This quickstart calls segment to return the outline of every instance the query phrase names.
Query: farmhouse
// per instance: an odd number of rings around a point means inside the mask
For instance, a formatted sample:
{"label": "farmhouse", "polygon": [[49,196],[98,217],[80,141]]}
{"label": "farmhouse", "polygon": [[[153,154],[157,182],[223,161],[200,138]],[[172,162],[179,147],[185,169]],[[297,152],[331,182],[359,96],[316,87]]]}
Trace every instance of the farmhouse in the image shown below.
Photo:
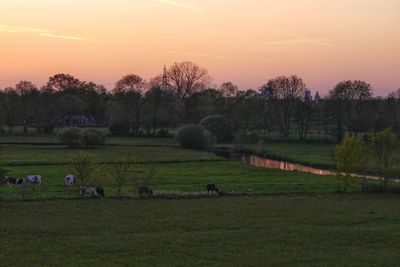
{"label": "farmhouse", "polygon": [[91,127],[96,126],[96,122],[95,118],[91,115],[73,114],[69,115],[66,115],[59,119],[55,123],[57,127]]}

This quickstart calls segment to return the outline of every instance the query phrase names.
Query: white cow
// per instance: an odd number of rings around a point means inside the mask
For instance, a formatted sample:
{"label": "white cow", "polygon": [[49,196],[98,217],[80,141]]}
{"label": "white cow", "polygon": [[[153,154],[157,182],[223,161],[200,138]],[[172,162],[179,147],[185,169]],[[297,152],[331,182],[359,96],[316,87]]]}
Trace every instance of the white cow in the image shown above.
{"label": "white cow", "polygon": [[42,180],[42,176],[40,175],[30,175],[26,176],[26,180],[25,178],[26,183],[31,184],[36,184],[40,185]]}
{"label": "white cow", "polygon": [[72,174],[68,174],[65,178],[65,183],[67,187],[70,187],[74,185],[76,178],[76,176]]}

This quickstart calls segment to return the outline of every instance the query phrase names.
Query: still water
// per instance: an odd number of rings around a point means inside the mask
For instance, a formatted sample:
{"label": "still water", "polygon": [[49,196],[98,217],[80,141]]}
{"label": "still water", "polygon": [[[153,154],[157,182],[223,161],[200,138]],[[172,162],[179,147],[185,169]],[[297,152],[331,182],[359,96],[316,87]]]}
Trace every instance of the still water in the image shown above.
{"label": "still water", "polygon": [[242,162],[245,164],[251,165],[252,166],[265,168],[272,169],[276,169],[288,171],[297,171],[310,173],[320,175],[335,175],[336,173],[332,171],[324,170],[305,166],[297,164],[289,163],[288,162],[272,160],[253,155],[243,155],[242,158]]}
{"label": "still water", "polygon": [[[314,168],[297,164],[290,163],[286,162],[267,159],[254,155],[247,154],[243,154],[241,157],[242,163],[257,167],[272,169],[276,169],[288,171],[296,171],[310,173],[318,175],[336,175],[336,172],[332,171]],[[380,177],[367,175],[351,174],[351,176],[361,178],[365,178],[375,180],[381,180],[384,178]],[[392,181],[399,183],[400,179],[392,179]]]}

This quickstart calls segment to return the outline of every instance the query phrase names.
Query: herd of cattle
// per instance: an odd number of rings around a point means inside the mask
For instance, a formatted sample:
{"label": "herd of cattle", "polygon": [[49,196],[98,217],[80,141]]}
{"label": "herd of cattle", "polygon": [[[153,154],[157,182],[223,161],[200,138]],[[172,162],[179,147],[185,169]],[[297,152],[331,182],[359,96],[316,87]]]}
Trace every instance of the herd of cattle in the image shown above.
{"label": "herd of cattle", "polygon": [[29,175],[24,178],[15,178],[8,176],[5,177],[5,183],[9,185],[20,185],[24,183],[31,184],[36,184],[40,185],[42,180],[42,176],[40,175]]}
{"label": "herd of cattle", "polygon": [[[4,180],[5,183],[10,186],[16,185],[16,186],[24,184],[39,185],[40,187],[42,180],[42,175],[29,175],[24,178],[15,178],[10,176],[6,176]],[[82,198],[86,196],[93,197],[91,198],[103,197],[105,196],[103,188],[99,186],[97,187],[92,187],[80,186],[80,195]],[[208,183],[206,187],[209,195],[215,193],[220,196],[222,192],[218,189],[214,183]],[[72,174],[68,174],[65,178],[65,185],[68,187],[73,187],[76,181],[76,176]],[[154,193],[149,187],[145,186],[138,186],[138,190],[140,195],[146,194],[146,195],[150,196]]]}
{"label": "herd of cattle", "polygon": [[[10,176],[6,176],[4,180],[5,183],[10,186],[17,185],[27,184],[34,185],[39,185],[40,187],[42,180],[42,176],[40,175],[29,175],[24,178],[15,178]],[[105,196],[103,187],[91,187],[81,186],[80,189],[80,195],[81,197],[88,196],[94,198],[99,197],[103,197]],[[68,187],[73,187],[76,181],[76,176],[71,174],[68,174],[65,178],[65,185]]]}

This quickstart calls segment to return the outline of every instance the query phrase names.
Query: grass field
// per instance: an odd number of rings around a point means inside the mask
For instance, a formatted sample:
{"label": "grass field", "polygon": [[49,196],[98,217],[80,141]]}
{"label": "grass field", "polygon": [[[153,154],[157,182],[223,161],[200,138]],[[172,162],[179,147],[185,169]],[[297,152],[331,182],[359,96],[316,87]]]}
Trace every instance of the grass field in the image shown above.
{"label": "grass field", "polygon": [[2,155],[0,158],[0,165],[6,166],[19,165],[33,165],[56,164],[65,164],[69,163],[73,155],[80,152],[84,152],[92,155],[95,161],[100,163],[120,161],[120,157],[127,153],[132,153],[136,162],[141,162],[157,161],[160,162],[193,161],[212,160],[222,160],[211,153],[203,152],[181,149],[177,147],[171,147],[167,146],[163,147],[153,146],[104,146],[100,148],[83,150],[77,149],[70,149],[64,146],[56,145],[3,145],[2,150]]}
{"label": "grass field", "polygon": [[400,230],[399,196],[379,194],[324,194],[320,195],[305,195],[219,198],[183,200],[68,200],[0,203],[0,266],[230,266],[398,266],[400,259]]}
{"label": "grass field", "polygon": [[[157,164],[153,181],[155,191],[164,191],[197,192],[206,190],[205,185],[210,181],[216,183],[221,190],[228,193],[243,194],[273,194],[296,193],[316,193],[333,192],[335,188],[334,178],[329,176],[321,176],[298,172],[288,172],[277,170],[267,170],[244,165],[238,162],[222,161],[206,161],[203,162],[169,163]],[[29,197],[33,199],[64,198],[74,198],[78,197],[77,189],[65,188],[64,177],[69,172],[66,165],[51,165],[49,166],[15,166],[6,168],[17,177],[23,177],[29,174],[41,174],[43,178],[42,185],[34,189]],[[108,197],[116,197],[116,188],[112,179],[107,176],[104,167],[100,166],[92,178],[93,183],[104,187]],[[17,200],[22,198],[21,193],[25,193],[26,187],[15,187],[1,186],[0,191],[0,200]],[[151,164],[136,164],[133,173],[137,179],[141,179],[149,172]],[[136,179],[132,179],[123,190],[124,195],[137,198],[136,187]]]}
{"label": "grass field", "polygon": [[[211,153],[180,149],[173,139],[109,138],[106,146],[83,151],[92,155],[96,168],[88,183],[103,186],[106,194],[105,199],[79,199],[78,186],[67,188],[64,183],[64,176],[69,173],[68,164],[72,156],[81,151],[67,148],[59,144],[54,136],[32,136],[25,138],[14,136],[2,137],[0,165],[9,171],[11,176],[22,177],[31,174],[39,174],[43,176],[42,186],[0,186],[0,266],[284,266],[398,266],[399,259],[400,215],[398,208],[398,195],[353,193],[361,188],[358,184],[350,188],[351,194],[335,194],[335,177],[257,168],[221,158]],[[335,145],[272,142],[264,145],[269,151],[297,162],[329,164],[328,155]],[[125,198],[117,199],[116,185],[108,174],[109,168],[126,152],[132,153],[136,159],[129,182],[122,188]],[[152,181],[155,194],[175,192],[190,199],[138,198],[136,183],[148,174],[153,161],[158,161]],[[220,197],[204,197],[192,199],[195,194],[206,190],[205,186],[212,180],[225,194]],[[254,151],[260,148],[253,144]]]}
{"label": "grass field", "polygon": [[[57,144],[51,136],[43,136],[35,135],[36,141],[29,139],[30,144],[25,143],[17,136],[4,136],[0,160],[0,165],[7,169],[10,175],[16,177],[24,177],[31,174],[39,174],[43,176],[42,186],[27,191],[26,187],[12,187],[4,186],[0,188],[0,200],[17,200],[23,197],[33,199],[76,198],[78,195],[77,188],[71,189],[65,187],[64,180],[65,175],[69,173],[68,165],[72,156],[81,151],[92,155],[97,167],[89,181],[92,185],[100,185],[105,188],[107,196],[115,197],[116,193],[116,188],[115,184],[108,174],[109,165],[119,160],[122,155],[129,152],[133,154],[136,162],[133,172],[133,176],[123,189],[126,196],[136,197],[136,183],[149,173],[151,162],[157,161],[156,173],[153,179],[154,189],[160,191],[196,192],[205,190],[205,185],[210,181],[214,182],[225,192],[236,194],[257,194],[334,192],[335,188],[334,177],[320,176],[304,173],[262,169],[243,165],[238,162],[227,161],[211,153],[182,149],[176,146],[173,139],[141,138],[110,138],[107,145],[96,149],[82,150],[70,149],[64,146]],[[277,149],[279,144],[274,144]],[[305,149],[301,150],[306,154]]]}

